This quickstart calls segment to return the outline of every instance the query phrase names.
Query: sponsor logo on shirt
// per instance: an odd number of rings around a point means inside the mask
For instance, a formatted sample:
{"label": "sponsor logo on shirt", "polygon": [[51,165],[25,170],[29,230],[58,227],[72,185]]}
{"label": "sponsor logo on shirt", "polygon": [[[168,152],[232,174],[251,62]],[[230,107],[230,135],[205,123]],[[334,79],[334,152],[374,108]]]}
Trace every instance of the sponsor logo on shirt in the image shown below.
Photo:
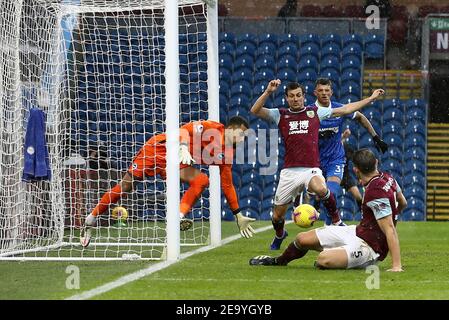
{"label": "sponsor logo on shirt", "polygon": [[309,118],[314,118],[315,114],[315,112],[313,111],[307,111],[307,113],[306,113]]}
{"label": "sponsor logo on shirt", "polygon": [[306,134],[308,133],[309,125],[309,120],[301,120],[299,121],[290,121],[289,124],[289,135],[296,134]]}

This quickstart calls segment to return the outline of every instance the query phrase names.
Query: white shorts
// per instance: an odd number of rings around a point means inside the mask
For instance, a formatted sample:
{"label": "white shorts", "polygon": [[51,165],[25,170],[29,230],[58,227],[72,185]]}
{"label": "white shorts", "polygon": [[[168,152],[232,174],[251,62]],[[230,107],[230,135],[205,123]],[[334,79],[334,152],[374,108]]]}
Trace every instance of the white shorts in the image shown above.
{"label": "white shorts", "polygon": [[295,168],[288,168],[282,169],[280,175],[280,179],[276,191],[274,205],[285,205],[290,203],[294,200],[296,196],[302,192],[305,188],[307,189],[310,181],[313,177],[318,175],[322,177],[322,171],[318,168],[308,168],[299,167]]}
{"label": "white shorts", "polygon": [[316,229],[316,234],[319,241],[324,250],[329,249],[342,248],[346,251],[348,259],[348,269],[353,268],[364,268],[376,262],[379,255],[362,239],[356,236],[356,228],[355,224],[350,226],[329,226]]}

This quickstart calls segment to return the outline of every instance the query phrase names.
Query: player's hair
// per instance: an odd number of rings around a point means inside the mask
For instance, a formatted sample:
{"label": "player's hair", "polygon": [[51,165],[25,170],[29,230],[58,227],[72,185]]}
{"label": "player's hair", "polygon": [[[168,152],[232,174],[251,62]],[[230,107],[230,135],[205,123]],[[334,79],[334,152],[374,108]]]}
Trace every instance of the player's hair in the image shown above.
{"label": "player's hair", "polygon": [[332,89],[332,81],[330,79],[326,78],[318,78],[315,83],[315,87],[317,87],[319,85],[327,85],[331,87]]}
{"label": "player's hair", "polygon": [[234,116],[229,119],[227,124],[226,127],[239,127],[242,125],[249,129],[249,125],[247,120],[244,118],[240,116]]}
{"label": "player's hair", "polygon": [[305,95],[305,87],[302,85],[296,82],[289,82],[286,87],[284,93],[285,91],[285,95],[288,96],[288,92],[291,90],[294,90],[298,88],[301,88],[302,92],[302,95]]}
{"label": "player's hair", "polygon": [[360,170],[363,174],[367,174],[372,172],[375,171],[376,167],[376,160],[377,160],[375,155],[371,150],[367,148],[362,148],[364,149],[357,150],[353,155],[352,160],[355,167]]}

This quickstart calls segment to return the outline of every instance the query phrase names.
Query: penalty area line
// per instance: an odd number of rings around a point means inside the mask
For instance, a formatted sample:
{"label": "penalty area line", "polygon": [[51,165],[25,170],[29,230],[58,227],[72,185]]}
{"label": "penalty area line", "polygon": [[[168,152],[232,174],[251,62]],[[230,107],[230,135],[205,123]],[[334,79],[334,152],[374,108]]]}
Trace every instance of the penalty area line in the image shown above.
{"label": "penalty area line", "polygon": [[[113,281],[100,286],[66,298],[65,300],[83,300],[90,299],[101,294],[108,292],[118,287],[122,286],[140,279],[151,274],[166,268],[196,254],[206,252],[213,249],[218,248],[231,242],[240,239],[242,235],[239,234],[223,239],[220,246],[214,246],[210,245],[203,247],[181,254],[179,259],[175,261],[166,261],[158,263],[119,278]],[[271,229],[271,225],[254,230],[258,233]],[[286,222],[286,224],[291,223],[291,221]]]}

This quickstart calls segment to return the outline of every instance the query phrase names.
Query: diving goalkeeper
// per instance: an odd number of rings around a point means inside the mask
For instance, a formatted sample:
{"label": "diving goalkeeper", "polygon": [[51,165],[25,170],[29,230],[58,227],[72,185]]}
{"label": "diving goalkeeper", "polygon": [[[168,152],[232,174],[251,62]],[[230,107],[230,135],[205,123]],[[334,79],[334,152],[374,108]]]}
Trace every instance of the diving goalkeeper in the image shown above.
{"label": "diving goalkeeper", "polygon": [[[188,123],[180,128],[180,145],[179,149],[180,161],[180,181],[190,184],[180,201],[180,231],[189,230],[193,224],[192,220],[185,218],[191,209],[209,183],[209,177],[191,165],[195,164],[218,165],[220,169],[221,188],[234,215],[241,234],[245,238],[253,237],[254,231],[249,223],[256,219],[244,217],[240,212],[237,194],[232,181],[232,163],[235,146],[244,141],[245,131],[249,129],[247,121],[240,116],[231,117],[226,126],[214,121],[196,121]],[[130,167],[120,183],[104,194],[92,212],[87,216],[80,240],[82,246],[87,247],[91,239],[91,229],[96,225],[98,216],[104,213],[111,204],[115,203],[125,194],[132,191],[134,187],[134,181],[141,180],[146,176],[154,176],[158,174],[164,179],[166,178],[166,134],[159,134],[150,138],[135,156]]]}

